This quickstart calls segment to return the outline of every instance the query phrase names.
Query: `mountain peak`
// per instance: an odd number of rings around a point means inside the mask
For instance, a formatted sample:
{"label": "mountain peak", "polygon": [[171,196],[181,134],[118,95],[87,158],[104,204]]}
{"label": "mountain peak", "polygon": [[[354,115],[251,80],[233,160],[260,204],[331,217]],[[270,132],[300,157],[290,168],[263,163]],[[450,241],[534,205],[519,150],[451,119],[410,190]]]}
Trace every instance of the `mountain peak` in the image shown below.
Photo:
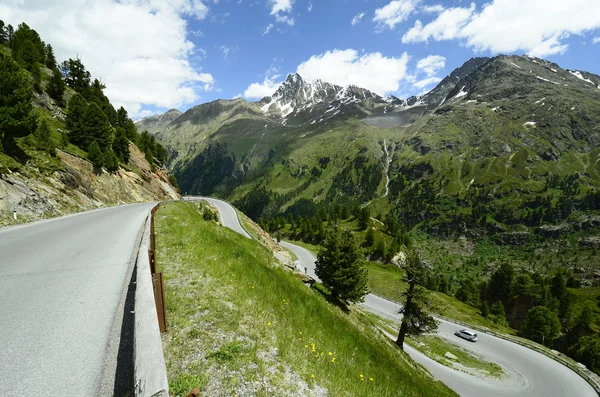
{"label": "mountain peak", "polygon": [[289,73],[286,79],[286,82],[293,83],[293,84],[302,83],[304,82],[303,78],[297,73],[291,73],[290,75]]}

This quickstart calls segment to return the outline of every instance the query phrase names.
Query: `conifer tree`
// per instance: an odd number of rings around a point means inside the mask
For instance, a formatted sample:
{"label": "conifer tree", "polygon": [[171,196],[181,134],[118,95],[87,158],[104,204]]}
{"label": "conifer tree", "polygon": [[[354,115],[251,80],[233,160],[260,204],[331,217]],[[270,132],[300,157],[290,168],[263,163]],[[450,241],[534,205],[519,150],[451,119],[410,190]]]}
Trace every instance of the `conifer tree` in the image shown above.
{"label": "conifer tree", "polygon": [[52,46],[48,43],[46,46],[46,54],[45,65],[51,70],[53,70],[57,68],[56,58],[55,57]]}
{"label": "conifer tree", "polygon": [[90,87],[91,76],[79,58],[75,59],[70,59],[63,62],[60,66],[60,70],[64,77],[67,85],[71,88],[80,93]]}
{"label": "conifer tree", "polygon": [[[137,127],[136,127],[134,122],[129,118],[126,110],[121,106],[117,111],[117,119],[116,124],[123,128],[126,136],[128,140],[139,146],[140,141],[140,137],[137,131]],[[143,151],[141,147],[139,148]]]}
{"label": "conifer tree", "polygon": [[367,271],[364,264],[363,255],[351,231],[347,230],[342,230],[338,225],[334,225],[330,229],[317,258],[315,274],[320,278],[324,285],[331,290],[332,297],[341,299],[344,302],[358,302],[363,300],[364,296],[368,293],[367,282]]}
{"label": "conifer tree", "polygon": [[31,74],[34,82],[33,87],[36,92],[40,93],[42,92],[42,88],[41,84],[42,80],[41,69],[41,65],[37,62],[35,62],[32,66],[31,70]]}
{"label": "conifer tree", "polygon": [[12,47],[12,43],[14,34],[14,29],[12,25],[10,23],[7,27],[6,32],[7,32],[7,36],[9,47]]}
{"label": "conifer tree", "polygon": [[89,145],[88,154],[88,160],[92,163],[95,168],[101,168],[104,164],[104,156],[97,142],[95,140]]}
{"label": "conifer tree", "polygon": [[58,106],[64,107],[64,92],[66,88],[66,85],[58,68],[54,67],[52,76],[49,81],[46,90],[51,98],[55,101]]}
{"label": "conifer tree", "polygon": [[528,311],[522,324],[521,328],[521,332],[523,336],[539,343],[546,345],[551,345],[554,340],[559,337],[561,326],[557,314],[544,306],[536,306]]}
{"label": "conifer tree", "polygon": [[37,142],[39,148],[45,151],[54,157],[56,146],[52,139],[51,132],[46,120],[42,120],[39,124],[36,133]]}
{"label": "conifer tree", "polygon": [[8,37],[5,24],[4,21],[0,20],[0,45],[4,45],[7,44],[8,40]]}
{"label": "conifer tree", "polygon": [[104,152],[104,165],[108,172],[116,172],[119,168],[119,160],[117,156],[113,150],[110,149]]}
{"label": "conifer tree", "polygon": [[427,266],[421,259],[417,251],[410,249],[407,253],[405,261],[401,266],[405,271],[405,277],[409,286],[407,291],[402,294],[405,298],[404,304],[399,313],[403,316],[396,344],[402,349],[404,341],[406,335],[419,335],[425,333],[432,332],[437,329],[437,321],[427,312],[427,300],[425,295],[425,291],[421,286],[426,282],[429,270]]}
{"label": "conifer tree", "polygon": [[85,150],[88,148],[92,141],[96,141],[102,151],[112,150],[113,132],[107,117],[97,103],[90,103],[85,112],[83,118],[82,148]]}
{"label": "conifer tree", "polygon": [[374,232],[372,228],[369,228],[365,236],[365,247],[372,247],[374,243],[375,239],[375,237]]}
{"label": "conifer tree", "polygon": [[13,154],[16,150],[16,145],[13,138],[25,137],[35,131],[37,127],[37,118],[33,110],[31,102],[31,88],[27,74],[8,56],[0,54],[0,138],[6,154]]}
{"label": "conifer tree", "polygon": [[128,163],[130,157],[129,146],[129,142],[126,136],[125,137],[125,132],[123,128],[118,125],[115,129],[115,138],[112,146],[114,151],[118,158],[122,163]]}
{"label": "conifer tree", "polygon": [[13,58],[21,65],[28,70],[33,72],[35,67],[39,67],[39,65],[44,64],[45,58],[45,45],[36,31],[32,29],[25,23],[21,23],[18,27],[17,31],[12,35],[11,44]]}
{"label": "conifer tree", "polygon": [[94,80],[89,87],[82,91],[82,94],[90,104],[93,102],[99,105],[107,117],[110,123],[117,126],[118,117],[117,119],[117,113],[111,104],[108,98],[105,96],[103,90],[107,87],[97,79]]}
{"label": "conifer tree", "polygon": [[69,99],[66,115],[66,126],[69,132],[69,139],[71,143],[84,149],[88,148],[85,144],[86,141],[84,137],[84,125],[85,115],[88,105],[86,100],[78,92]]}

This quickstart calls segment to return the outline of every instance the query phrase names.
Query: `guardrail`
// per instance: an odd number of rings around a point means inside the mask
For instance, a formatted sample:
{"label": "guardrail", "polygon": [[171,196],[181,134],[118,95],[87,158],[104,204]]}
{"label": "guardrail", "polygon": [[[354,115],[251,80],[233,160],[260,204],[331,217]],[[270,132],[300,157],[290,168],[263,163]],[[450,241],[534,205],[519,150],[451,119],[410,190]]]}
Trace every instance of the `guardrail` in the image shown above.
{"label": "guardrail", "polygon": [[153,286],[149,251],[151,246],[151,237],[152,211],[147,219],[143,236],[139,249],[136,264],[137,271],[135,301],[134,348],[134,393],[136,397],[168,397],[168,383],[164,355],[161,338],[155,298],[156,294]]}
{"label": "guardrail", "polygon": [[472,329],[518,344],[542,354],[564,365],[582,377],[596,392],[600,397],[600,377],[581,364],[582,366],[575,364],[573,360],[569,358],[562,353],[549,350],[542,347],[532,341],[514,336],[510,335],[501,334],[484,327],[471,325],[437,314],[434,316],[445,321],[453,323]]}
{"label": "guardrail", "polygon": [[160,205],[159,204],[152,208],[150,215],[150,246],[148,252],[151,273],[157,314],[161,333],[167,332],[167,325],[165,303],[164,283],[162,273],[156,273],[156,256],[155,239],[154,216]]}

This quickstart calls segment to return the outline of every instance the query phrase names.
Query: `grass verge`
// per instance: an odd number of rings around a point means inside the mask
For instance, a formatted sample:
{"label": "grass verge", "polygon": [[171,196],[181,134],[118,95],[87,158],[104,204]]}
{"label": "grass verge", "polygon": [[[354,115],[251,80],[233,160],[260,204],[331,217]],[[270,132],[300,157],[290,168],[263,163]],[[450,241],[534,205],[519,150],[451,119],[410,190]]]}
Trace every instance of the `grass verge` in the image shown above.
{"label": "grass verge", "polygon": [[[494,363],[487,361],[482,357],[476,357],[473,353],[437,336],[429,335],[423,335],[416,337],[411,337],[407,339],[407,343],[414,348],[420,351],[430,358],[446,366],[472,374],[480,376],[499,378],[505,373],[500,366]],[[456,357],[456,359],[452,359],[445,356],[446,353],[450,353]]]}
{"label": "grass verge", "polygon": [[171,390],[181,396],[197,386],[203,395],[226,396],[242,395],[251,396],[454,396],[453,392],[434,380],[388,341],[359,320],[359,315],[352,311],[348,313],[326,302],[318,291],[307,288],[290,273],[273,264],[272,253],[255,241],[249,240],[224,227],[203,219],[194,203],[175,202],[161,207],[156,215],[157,255],[159,269],[164,273],[169,332],[162,338]]}

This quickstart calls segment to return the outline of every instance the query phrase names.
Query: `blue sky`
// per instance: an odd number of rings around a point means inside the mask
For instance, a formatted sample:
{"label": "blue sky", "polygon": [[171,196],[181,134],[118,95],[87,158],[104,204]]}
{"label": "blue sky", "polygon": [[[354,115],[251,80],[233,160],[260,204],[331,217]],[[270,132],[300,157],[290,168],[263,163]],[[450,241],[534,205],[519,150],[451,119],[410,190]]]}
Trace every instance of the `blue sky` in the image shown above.
{"label": "blue sky", "polygon": [[6,0],[0,4],[0,18],[15,25],[24,20],[39,32],[43,39],[52,44],[59,60],[79,55],[93,75],[102,79],[107,85],[106,93],[114,104],[125,106],[135,119],[175,107],[184,110],[196,104],[220,98],[244,97],[251,101],[272,93],[288,73],[300,72],[307,80],[318,78],[341,85],[355,84],[382,94],[392,94],[402,97],[422,93],[434,87],[439,80],[473,56],[491,56],[501,53],[531,54],[558,63],[561,67],[584,70],[600,75],[600,14],[597,0],[489,0],[470,2],[466,0],[115,0],[25,0]]}
{"label": "blue sky", "polygon": [[[230,98],[243,93],[251,82],[262,82],[268,69],[276,68],[281,80],[289,73],[297,72],[297,66],[314,56],[336,49],[342,50],[355,49],[360,55],[378,52],[386,57],[399,58],[406,52],[409,58],[407,74],[418,74],[416,67],[419,60],[431,55],[438,55],[445,58],[445,66],[438,69],[435,75],[441,78],[473,56],[491,56],[500,52],[490,48],[474,48],[461,39],[437,41],[431,38],[425,42],[403,42],[402,37],[419,20],[425,25],[438,17],[439,13],[417,9],[404,20],[391,27],[382,27],[373,21],[375,11],[390,4],[390,0],[359,0],[295,1],[291,12],[283,14],[294,20],[294,26],[278,22],[270,14],[272,3],[229,0],[221,0],[218,4],[211,6],[211,16],[202,22],[190,20],[190,31],[202,30],[203,38],[192,34],[187,37],[198,47],[205,49],[208,56],[198,63],[214,76],[219,92],[208,92],[203,94],[203,100],[207,101],[219,98]],[[591,30],[582,35],[573,35],[560,41],[569,47],[562,53],[553,54],[535,53],[564,67],[582,69],[600,74],[600,44],[592,44],[593,39],[600,35],[600,30]],[[425,87],[415,87],[408,81],[402,81],[398,90],[388,92],[404,97],[422,92],[435,86],[433,82]],[[469,3],[457,1],[434,2],[423,1],[417,6],[470,7]],[[531,48],[518,48],[504,53],[525,54]],[[352,25],[353,17],[362,14],[360,22]],[[222,45],[231,49],[226,57],[221,49]],[[477,11],[487,2],[475,2]],[[265,29],[270,25],[274,27],[265,35]]]}

